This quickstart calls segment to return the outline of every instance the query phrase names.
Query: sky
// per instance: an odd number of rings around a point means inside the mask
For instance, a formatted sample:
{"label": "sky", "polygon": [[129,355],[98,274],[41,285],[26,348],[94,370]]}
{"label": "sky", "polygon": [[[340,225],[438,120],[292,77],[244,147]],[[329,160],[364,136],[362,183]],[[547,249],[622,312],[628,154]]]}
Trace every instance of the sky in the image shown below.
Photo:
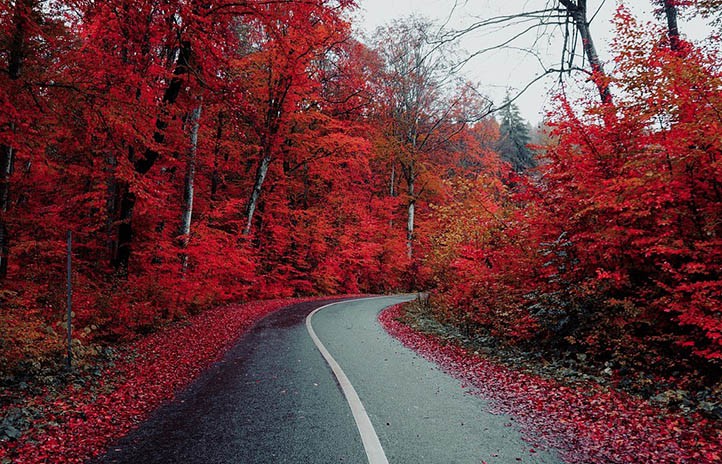
{"label": "sky", "polygon": [[[479,85],[480,91],[499,103],[510,88],[513,96],[543,71],[539,59],[548,67],[558,67],[561,50],[560,29],[551,27],[545,31],[531,32],[512,42],[517,49],[508,49],[485,52],[469,62],[464,69],[465,76]],[[412,14],[420,15],[440,23],[447,22],[451,28],[460,28],[476,20],[517,12],[542,9],[548,0],[480,0],[458,1],[454,10],[454,0],[359,0],[360,9],[354,22],[357,32],[370,33],[378,27],[394,19],[406,17]],[[612,19],[618,5],[618,0],[593,0],[589,2],[589,11],[598,10],[590,26],[594,42],[603,61],[610,61],[610,43],[613,37]],[[536,83],[516,101],[523,117],[533,124],[540,122],[551,100],[550,96],[558,87],[558,76],[549,76]],[[460,53],[467,54],[502,43],[521,29],[509,28],[487,29],[464,37],[459,47]],[[625,0],[624,5],[643,21],[661,22],[652,15],[653,8],[651,0]],[[705,23],[699,20],[688,23],[680,17],[680,31],[692,39],[703,38],[709,29]],[[520,49],[533,48],[538,51],[538,58]],[[575,83],[571,80],[570,87],[575,87]]]}

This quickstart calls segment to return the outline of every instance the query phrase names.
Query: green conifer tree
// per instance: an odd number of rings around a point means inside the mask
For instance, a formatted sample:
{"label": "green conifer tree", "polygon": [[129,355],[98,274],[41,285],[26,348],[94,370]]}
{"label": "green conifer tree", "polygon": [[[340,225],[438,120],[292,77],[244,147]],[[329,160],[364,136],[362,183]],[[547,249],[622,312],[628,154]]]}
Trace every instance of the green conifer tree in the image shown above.
{"label": "green conifer tree", "polygon": [[503,108],[500,113],[501,118],[500,125],[500,137],[497,146],[497,150],[504,161],[509,163],[516,172],[522,172],[537,165],[533,152],[528,146],[531,140],[529,128],[527,122],[520,116],[518,107],[510,99],[508,94],[505,99]]}

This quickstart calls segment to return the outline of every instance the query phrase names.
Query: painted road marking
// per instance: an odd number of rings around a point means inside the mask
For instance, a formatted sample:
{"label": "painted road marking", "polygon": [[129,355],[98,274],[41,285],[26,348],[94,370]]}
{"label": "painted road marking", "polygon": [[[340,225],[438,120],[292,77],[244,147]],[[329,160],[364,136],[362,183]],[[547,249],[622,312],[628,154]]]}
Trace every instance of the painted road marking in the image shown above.
{"label": "painted road marking", "polygon": [[369,464],[388,464],[388,461],[374,428],[362,403],[356,391],[340,366],[328,351],[322,343],[312,327],[311,320],[316,313],[323,309],[334,305],[363,300],[348,300],[329,304],[318,308],[308,315],[306,319],[306,323],[307,329],[314,343],[321,353],[332,370],[340,385],[350,407],[362,440],[368,459]]}

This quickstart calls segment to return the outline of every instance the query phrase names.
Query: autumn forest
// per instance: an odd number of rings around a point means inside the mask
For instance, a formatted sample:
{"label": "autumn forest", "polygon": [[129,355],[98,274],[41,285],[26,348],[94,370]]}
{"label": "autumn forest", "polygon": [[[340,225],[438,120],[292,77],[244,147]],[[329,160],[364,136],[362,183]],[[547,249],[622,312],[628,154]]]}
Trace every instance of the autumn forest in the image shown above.
{"label": "autumn forest", "polygon": [[[585,93],[567,94],[561,85],[541,126],[532,128],[521,116],[513,92],[496,104],[459,73],[456,39],[463,31],[446,32],[421,16],[397,20],[362,38],[351,32],[355,0],[264,1],[188,0],[53,1],[5,0],[0,2],[0,373],[7,403],[23,388],[49,388],[42,379],[65,366],[67,239],[71,233],[74,357],[79,369],[90,370],[117,346],[146,336],[163,326],[229,303],[326,295],[428,292],[427,313],[466,337],[492,337],[496,343],[540,351],[551,357],[581,359],[612,372],[643,394],[643,378],[696,392],[695,407],[710,420],[722,419],[722,139],[722,60],[719,54],[719,1],[649,1],[657,23],[640,22],[622,5],[616,13],[614,42],[594,44],[585,1],[546,2],[547,13],[566,25],[562,67],[548,72],[582,83]],[[714,33],[701,43],[688,41],[676,21],[679,14],[707,18]],[[594,45],[614,57],[604,63]]]}

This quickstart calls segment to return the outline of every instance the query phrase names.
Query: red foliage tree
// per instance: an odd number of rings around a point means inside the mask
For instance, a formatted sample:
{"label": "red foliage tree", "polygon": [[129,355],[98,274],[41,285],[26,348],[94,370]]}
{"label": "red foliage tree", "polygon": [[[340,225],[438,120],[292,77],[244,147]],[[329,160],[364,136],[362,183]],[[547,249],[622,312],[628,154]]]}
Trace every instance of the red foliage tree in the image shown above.
{"label": "red foliage tree", "polygon": [[[613,359],[617,365],[635,363],[667,369],[671,366],[690,372],[690,365],[707,366],[710,380],[715,378],[722,352],[720,241],[720,185],[719,138],[720,78],[716,54],[681,41],[672,49],[663,30],[646,31],[623,9],[618,14],[618,37],[614,44],[617,68],[610,80],[620,93],[613,107],[591,95],[574,105],[563,97],[551,118],[552,142],[545,150],[538,178],[516,179],[511,194],[486,185],[463,188],[452,205],[439,209],[440,230],[435,248],[450,250],[431,263],[444,301],[459,323],[471,323],[471,330],[484,327],[513,340],[533,338],[567,349],[583,349],[603,360]],[[473,212],[471,220],[461,221],[462,211]]]}

